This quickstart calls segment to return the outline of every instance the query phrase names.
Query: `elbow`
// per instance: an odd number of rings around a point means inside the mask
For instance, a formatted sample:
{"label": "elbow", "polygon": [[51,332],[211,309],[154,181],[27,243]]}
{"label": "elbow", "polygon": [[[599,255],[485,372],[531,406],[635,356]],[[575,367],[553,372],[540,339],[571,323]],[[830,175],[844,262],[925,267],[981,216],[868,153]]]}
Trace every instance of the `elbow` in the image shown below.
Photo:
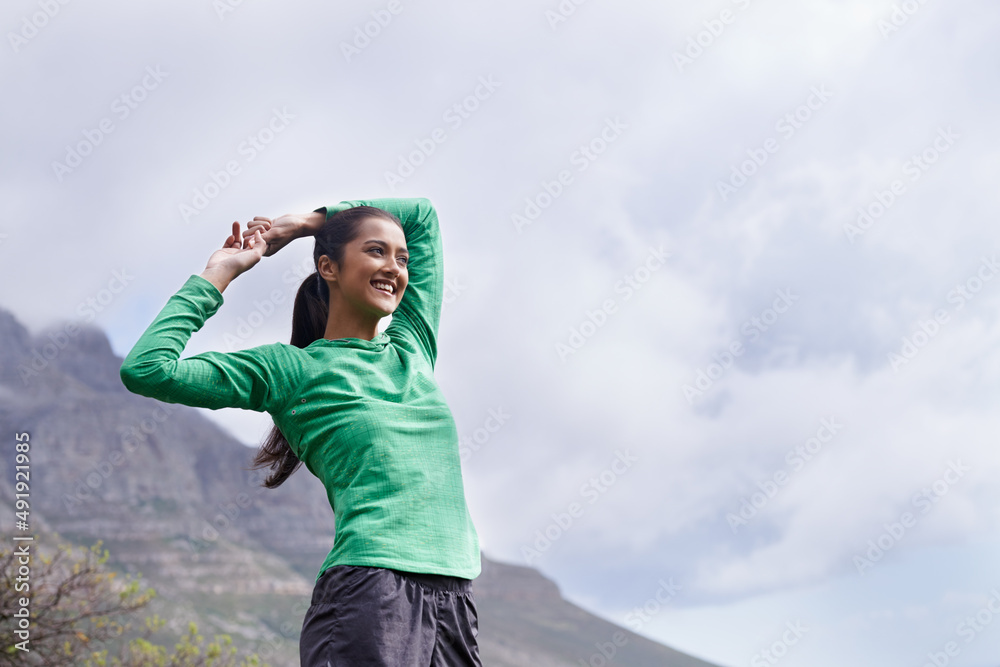
{"label": "elbow", "polygon": [[139,386],[138,379],[134,366],[130,365],[127,361],[122,364],[119,374],[121,380],[126,389],[133,393],[139,393],[137,390]]}
{"label": "elbow", "polygon": [[154,375],[150,373],[139,364],[132,363],[127,358],[122,365],[119,372],[120,379],[127,390],[136,394],[149,397],[155,393],[155,383]]}
{"label": "elbow", "polygon": [[437,218],[438,214],[434,206],[428,198],[419,198],[417,206],[418,216],[425,226],[437,227]]}

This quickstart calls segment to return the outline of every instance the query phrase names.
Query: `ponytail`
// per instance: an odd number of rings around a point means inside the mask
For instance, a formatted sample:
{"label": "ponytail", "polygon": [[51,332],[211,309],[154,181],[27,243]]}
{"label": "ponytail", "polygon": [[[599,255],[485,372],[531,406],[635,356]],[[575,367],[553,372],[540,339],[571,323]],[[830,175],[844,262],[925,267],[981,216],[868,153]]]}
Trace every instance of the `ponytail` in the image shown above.
{"label": "ponytail", "polygon": [[[329,317],[329,287],[316,270],[303,280],[297,291],[293,307],[293,318],[290,344],[299,348],[304,348],[325,335]],[[313,256],[314,266],[318,267],[319,257],[326,255],[340,265],[343,260],[343,247],[356,237],[365,218],[380,217],[392,220],[402,228],[402,224],[397,217],[384,210],[367,206],[357,206],[341,211],[330,217],[316,235]],[[302,463],[292,450],[286,438],[275,423],[253,459],[249,470],[271,468],[272,472],[262,484],[267,488],[275,488],[281,485]]]}
{"label": "ponytail", "polygon": [[298,290],[294,301],[292,330],[290,344],[300,348],[304,348],[316,340],[322,337],[327,327],[329,312],[329,288],[318,272],[314,271],[303,281]]}

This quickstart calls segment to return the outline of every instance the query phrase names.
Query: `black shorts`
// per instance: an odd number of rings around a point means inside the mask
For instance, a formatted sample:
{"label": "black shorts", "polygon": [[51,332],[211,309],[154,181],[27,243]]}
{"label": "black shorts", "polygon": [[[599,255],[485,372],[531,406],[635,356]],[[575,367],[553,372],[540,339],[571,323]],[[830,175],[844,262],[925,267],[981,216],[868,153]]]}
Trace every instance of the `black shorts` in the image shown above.
{"label": "black shorts", "polygon": [[443,575],[407,572],[379,567],[339,565],[329,567],[316,582],[309,608],[304,618],[300,639],[300,666],[307,667],[482,667],[477,643],[478,616],[470,579]]}

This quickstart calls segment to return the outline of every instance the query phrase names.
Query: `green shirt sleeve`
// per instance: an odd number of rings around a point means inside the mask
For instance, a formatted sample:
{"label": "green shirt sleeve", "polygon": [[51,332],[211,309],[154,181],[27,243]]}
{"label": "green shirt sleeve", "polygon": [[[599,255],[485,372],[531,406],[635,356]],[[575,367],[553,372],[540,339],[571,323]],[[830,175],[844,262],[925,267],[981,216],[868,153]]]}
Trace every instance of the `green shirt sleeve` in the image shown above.
{"label": "green shirt sleeve", "polygon": [[408,283],[400,303],[393,315],[391,325],[385,330],[390,334],[404,334],[413,339],[433,368],[436,360],[438,330],[443,297],[443,264],[442,241],[436,211],[428,198],[379,198],[362,200],[345,200],[336,205],[319,208],[315,211],[325,211],[328,219],[341,210],[364,205],[382,209],[394,214],[402,223],[409,255],[408,268]]}
{"label": "green shirt sleeve", "polygon": [[120,370],[120,376],[126,388],[133,393],[167,402],[214,409],[229,407],[270,412],[283,406],[288,397],[288,382],[282,382],[279,373],[283,347],[279,342],[229,353],[207,352],[181,359],[180,355],[190,338],[223,303],[223,296],[211,282],[193,273],[178,292],[174,294],[135,344],[124,360]]}

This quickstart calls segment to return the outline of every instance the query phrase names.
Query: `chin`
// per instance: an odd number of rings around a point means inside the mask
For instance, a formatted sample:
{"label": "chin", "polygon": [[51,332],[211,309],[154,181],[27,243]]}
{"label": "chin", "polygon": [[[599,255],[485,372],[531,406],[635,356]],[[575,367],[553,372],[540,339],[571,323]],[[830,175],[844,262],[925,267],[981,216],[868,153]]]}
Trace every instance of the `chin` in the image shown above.
{"label": "chin", "polygon": [[398,304],[393,305],[389,310],[382,304],[372,304],[373,309],[379,313],[381,317],[385,317],[393,314],[397,308]]}

